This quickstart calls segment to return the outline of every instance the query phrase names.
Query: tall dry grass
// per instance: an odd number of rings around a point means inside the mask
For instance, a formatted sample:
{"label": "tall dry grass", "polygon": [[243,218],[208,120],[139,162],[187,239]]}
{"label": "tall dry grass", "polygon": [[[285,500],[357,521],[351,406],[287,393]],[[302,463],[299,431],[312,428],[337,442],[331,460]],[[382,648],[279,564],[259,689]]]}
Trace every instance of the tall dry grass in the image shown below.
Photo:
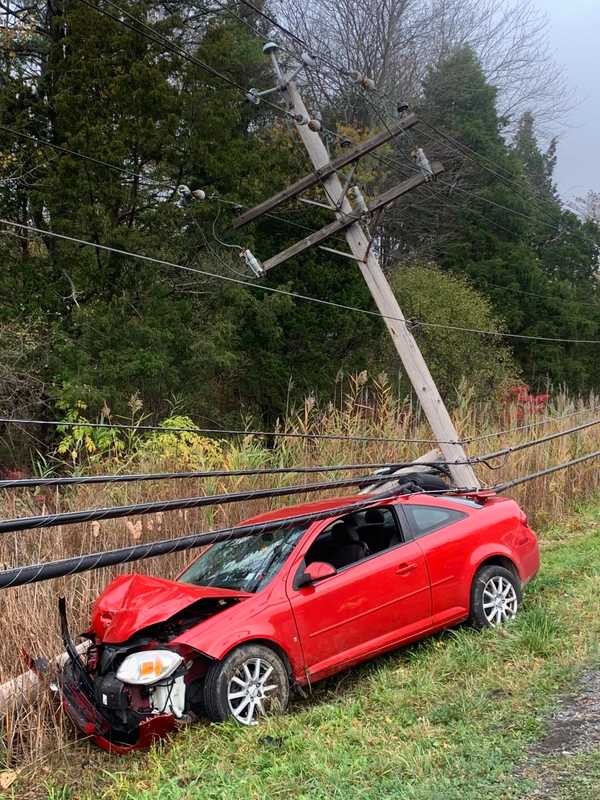
{"label": "tall dry grass", "polygon": [[[133,570],[172,578],[193,554],[186,553],[146,560],[131,566],[114,567],[0,592],[0,684],[24,671],[19,655],[21,648],[34,655],[54,656],[61,651],[57,617],[57,597],[66,595],[73,631],[85,629],[92,600],[113,577]],[[287,504],[285,498],[226,505],[220,507],[30,531],[3,537],[0,543],[0,565],[15,566],[91,552],[232,524],[255,513]],[[369,385],[360,375],[337,401],[321,409],[310,397],[299,412],[290,413],[281,429],[286,432],[396,438],[431,439],[431,432],[418,410],[408,401],[398,401],[385,379]],[[314,476],[265,476],[134,484],[83,486],[53,492],[4,491],[0,497],[0,513],[4,518],[104,506],[295,483],[314,480]],[[410,461],[430,448],[423,444],[280,438],[268,449],[262,441],[249,437],[223,446],[223,468]],[[61,713],[57,713],[44,693],[27,702],[16,702],[3,717],[0,746],[0,759],[7,763],[28,762],[75,735]],[[564,515],[578,498],[592,495],[600,486],[600,472],[594,461],[521,486],[512,493],[528,514],[532,524],[541,529]],[[491,485],[565,461],[599,448],[600,426],[514,454],[492,471],[481,465],[476,469],[483,484]],[[468,445],[473,456],[551,433],[593,418],[600,403],[596,396],[574,399],[560,393],[554,397],[543,416],[559,417],[577,410],[579,415]],[[523,419],[517,409],[496,401],[474,404],[466,387],[462,387],[454,418],[460,437],[468,439],[537,420],[538,416]],[[149,472],[177,466],[156,459],[135,466]],[[96,464],[97,471],[108,471],[110,464]],[[290,504],[303,501],[304,497],[292,498]]]}

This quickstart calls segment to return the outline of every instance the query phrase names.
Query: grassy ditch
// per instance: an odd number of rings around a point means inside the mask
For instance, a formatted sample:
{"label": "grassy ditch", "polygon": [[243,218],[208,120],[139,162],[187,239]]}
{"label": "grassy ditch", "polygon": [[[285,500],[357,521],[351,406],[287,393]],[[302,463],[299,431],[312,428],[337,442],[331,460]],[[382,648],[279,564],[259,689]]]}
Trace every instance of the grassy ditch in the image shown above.
{"label": "grassy ditch", "polygon": [[[353,670],[317,686],[310,700],[296,700],[289,713],[250,730],[234,726],[198,724],[147,754],[119,759],[98,753],[84,744],[73,746],[23,771],[6,797],[67,800],[228,800],[296,797],[300,800],[385,800],[479,800],[483,797],[508,798],[535,797],[536,776],[546,769],[544,760],[530,763],[529,744],[543,737],[547,717],[562,693],[572,690],[584,669],[600,668],[598,593],[600,586],[600,501],[579,510],[564,523],[543,531],[543,569],[526,594],[526,605],[520,617],[505,630],[476,633],[465,627],[447,632]],[[589,800],[598,796],[598,753],[594,751],[561,763],[563,779],[557,798]]]}

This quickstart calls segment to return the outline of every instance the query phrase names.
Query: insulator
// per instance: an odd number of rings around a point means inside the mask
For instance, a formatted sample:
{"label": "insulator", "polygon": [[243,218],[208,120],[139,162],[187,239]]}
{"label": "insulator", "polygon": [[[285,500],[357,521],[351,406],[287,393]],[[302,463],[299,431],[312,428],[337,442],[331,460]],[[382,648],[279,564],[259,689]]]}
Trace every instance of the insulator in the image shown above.
{"label": "insulator", "polygon": [[307,67],[311,67],[315,66],[317,62],[314,56],[308,52],[304,51],[301,55],[301,59],[303,64]]}
{"label": "insulator", "polygon": [[315,132],[317,132],[321,131],[322,127],[321,122],[318,120],[313,118],[309,120],[308,125],[309,129]]}
{"label": "insulator", "polygon": [[433,173],[430,163],[422,148],[420,147],[413,151],[413,156],[418,167],[423,175],[427,178],[432,177]]}
{"label": "insulator", "polygon": [[189,197],[191,193],[191,192],[190,188],[186,185],[179,185],[177,188],[177,193],[178,193],[180,197],[185,198]]}
{"label": "insulator", "polygon": [[363,213],[368,213],[368,207],[366,203],[365,199],[359,187],[355,185],[351,188],[352,195],[354,199],[359,210]]}
{"label": "insulator", "polygon": [[366,89],[370,91],[374,91],[376,87],[375,81],[371,78],[367,77],[364,77],[361,81],[361,85]]}
{"label": "insulator", "polygon": [[240,251],[240,257],[243,258],[246,264],[258,278],[264,276],[264,270],[260,262],[253,254],[249,249],[244,249]]}
{"label": "insulator", "polygon": [[195,200],[202,201],[206,199],[206,195],[205,191],[201,189],[197,189],[192,192],[192,196]]}
{"label": "insulator", "polygon": [[258,90],[252,87],[245,95],[246,100],[252,104],[259,105],[260,101],[258,94]]}

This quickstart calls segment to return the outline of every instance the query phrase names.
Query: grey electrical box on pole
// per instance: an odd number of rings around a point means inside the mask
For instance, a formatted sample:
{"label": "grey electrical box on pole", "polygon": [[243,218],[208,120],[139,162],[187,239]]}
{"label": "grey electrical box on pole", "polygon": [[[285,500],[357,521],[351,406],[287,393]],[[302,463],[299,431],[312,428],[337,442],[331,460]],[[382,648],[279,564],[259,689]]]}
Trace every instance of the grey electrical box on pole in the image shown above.
{"label": "grey electrical box on pole", "polygon": [[[382,207],[406,191],[424,182],[442,169],[441,165],[431,164],[431,172],[410,180],[386,193],[363,209],[354,210],[347,196],[347,187],[343,186],[333,162],[317,130],[308,124],[310,117],[294,80],[284,76],[277,59],[277,45],[268,42],[263,51],[271,57],[278,85],[296,121],[295,125],[315,168],[315,174],[324,187],[338,221],[264,262],[263,268],[269,269],[322,240],[336,231],[343,230],[348,244],[389,331],[395,347],[449,467],[455,485],[462,488],[479,489],[479,483],[470,464],[449,414],[391,288],[370,245],[370,241],[361,224],[361,219],[368,213]],[[255,218],[290,196],[317,182],[309,176],[265,203],[244,214],[238,225]],[[411,115],[409,123],[399,127],[409,127],[417,120]],[[362,150],[369,152],[363,143]]]}

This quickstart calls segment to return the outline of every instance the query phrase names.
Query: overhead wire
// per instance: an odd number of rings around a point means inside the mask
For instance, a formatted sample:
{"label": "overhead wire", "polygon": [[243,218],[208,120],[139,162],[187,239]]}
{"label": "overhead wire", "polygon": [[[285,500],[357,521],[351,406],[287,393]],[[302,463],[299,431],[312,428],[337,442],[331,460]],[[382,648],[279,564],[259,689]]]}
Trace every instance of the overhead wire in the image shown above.
{"label": "overhead wire", "polygon": [[64,154],[66,154],[124,174],[132,178],[159,186],[170,186],[169,182],[157,180],[107,161],[90,156],[55,143],[49,140],[19,131],[4,125],[0,125],[0,130],[13,136],[31,141],[53,149]]}
{"label": "overhead wire", "polygon": [[[332,481],[262,489],[247,489],[242,491],[130,504],[122,506],[108,507],[0,520],[0,534],[4,534],[41,528],[60,527],[69,525],[166,512],[202,508],[257,500],[300,495],[351,487],[384,483],[402,479],[387,475],[365,475],[355,478],[346,478]],[[456,462],[446,462],[451,465]]]}
{"label": "overhead wire", "polygon": [[[459,191],[465,194],[469,194],[480,200],[503,210],[534,221],[541,222],[530,215],[515,210],[484,197],[476,193],[449,182],[438,176],[434,182],[427,184],[424,188],[434,192],[434,185],[443,184],[453,191]],[[510,292],[523,294],[563,301],[568,298],[546,294],[535,294],[515,287],[511,287],[495,285],[496,287]],[[491,224],[513,235],[514,233],[500,223],[486,215],[480,210],[470,206],[469,211],[477,214]],[[369,156],[378,161],[389,166],[394,166],[399,170],[401,165],[389,156],[382,156],[372,152]],[[574,298],[569,299],[600,311],[600,304],[587,301],[581,301]],[[448,208],[452,207],[450,203],[442,201],[442,206]],[[580,318],[571,317],[564,315],[563,316],[582,322]],[[406,168],[411,166],[406,164],[403,171],[406,176]],[[486,279],[486,284],[493,285],[489,283]]]}
{"label": "overhead wire", "polygon": [[501,430],[466,438],[461,440],[461,444],[468,444],[484,440],[508,435],[509,434],[557,422],[590,411],[594,413],[600,411],[600,406],[596,406],[591,409],[583,409],[575,410],[559,416],[536,419],[528,423]]}
{"label": "overhead wire", "polygon": [[425,328],[443,329],[494,337],[561,343],[584,344],[600,344],[600,340],[559,337],[550,337],[515,333],[503,331],[492,331],[464,326],[460,326],[406,319],[383,314],[377,311],[339,303],[249,281],[227,275],[223,275],[161,259],[89,241],[5,219],[0,217],[0,224],[5,224],[23,230],[28,230],[44,236],[48,236],[119,255],[202,275],[207,277],[250,287],[271,293],[289,296],[296,299],[384,319],[389,319],[408,325],[418,325]]}
{"label": "overhead wire", "polygon": [[[137,27],[131,24],[105,9],[90,0],[79,0],[84,4],[100,14],[109,18],[139,35],[163,47],[204,70],[213,76],[218,78],[239,91],[246,97],[249,90],[229,76],[189,52],[184,48],[176,44],[147,24],[142,20],[125,9],[112,0],[106,0],[111,6],[136,23]],[[261,97],[261,102],[285,117],[295,119],[295,115],[291,112],[274,103],[266,98]]]}
{"label": "overhead wire", "polygon": [[540,470],[534,473],[507,481],[496,485],[492,489],[497,493],[502,493],[509,489],[528,482],[535,479],[541,478],[559,471],[600,457],[600,450],[598,450],[557,465]]}
{"label": "overhead wire", "polygon": [[386,468],[393,469],[414,466],[416,462],[388,463],[372,463],[290,467],[274,467],[251,469],[199,471],[145,473],[133,474],[68,476],[54,477],[38,477],[0,480],[0,489],[12,489],[36,487],[58,487],[78,485],[106,484],[163,481],[168,480],[207,479],[241,477],[256,477],[280,475],[373,470]]}
{"label": "overhead wire", "polygon": [[[177,187],[173,181],[158,180],[106,161],[87,155],[75,150],[58,145],[48,140],[10,128],[6,126],[0,125],[0,130],[13,135],[53,149],[77,158],[92,162],[96,164],[119,172],[144,182],[167,188],[171,191],[175,191]],[[278,214],[268,213],[264,215],[269,218],[310,233],[314,233],[315,229]],[[224,198],[215,193],[207,195],[206,200],[222,204],[239,209],[247,209],[251,207],[236,200]],[[10,177],[5,180],[16,180],[17,178]],[[43,166],[39,165],[36,169]]]}
{"label": "overhead wire", "polygon": [[600,424],[600,419],[597,418],[567,429],[552,433],[545,436],[502,448],[487,454],[473,457],[469,460],[473,463],[483,462],[510,455],[514,453],[552,441],[596,426]]}
{"label": "overhead wire", "polygon": [[[101,423],[95,423],[82,421],[48,420],[5,417],[0,417],[0,424],[11,424],[29,426],[51,427],[129,430],[135,432],[148,432],[179,433],[186,432],[198,434],[229,436],[259,436],[279,438],[293,438],[311,440],[352,441],[386,443],[403,443],[434,444],[439,442],[435,439],[389,437],[380,437],[338,434],[329,434],[289,431],[270,431],[242,429],[231,429],[184,427],[172,427],[149,425],[124,424],[111,422]],[[438,443],[456,444],[457,442],[442,442]]]}
{"label": "overhead wire", "polygon": [[48,562],[10,568],[0,571],[0,588],[9,588],[59,577],[63,577],[108,566],[127,563],[161,555],[166,555],[223,541],[228,541],[260,533],[265,533],[282,527],[314,522],[344,513],[359,511],[374,505],[389,497],[397,496],[397,490],[369,495],[353,503],[347,503],[342,506],[336,506],[335,502],[328,508],[307,514],[292,516],[267,522],[247,524],[174,538],[133,545],[108,551],[104,551]]}

